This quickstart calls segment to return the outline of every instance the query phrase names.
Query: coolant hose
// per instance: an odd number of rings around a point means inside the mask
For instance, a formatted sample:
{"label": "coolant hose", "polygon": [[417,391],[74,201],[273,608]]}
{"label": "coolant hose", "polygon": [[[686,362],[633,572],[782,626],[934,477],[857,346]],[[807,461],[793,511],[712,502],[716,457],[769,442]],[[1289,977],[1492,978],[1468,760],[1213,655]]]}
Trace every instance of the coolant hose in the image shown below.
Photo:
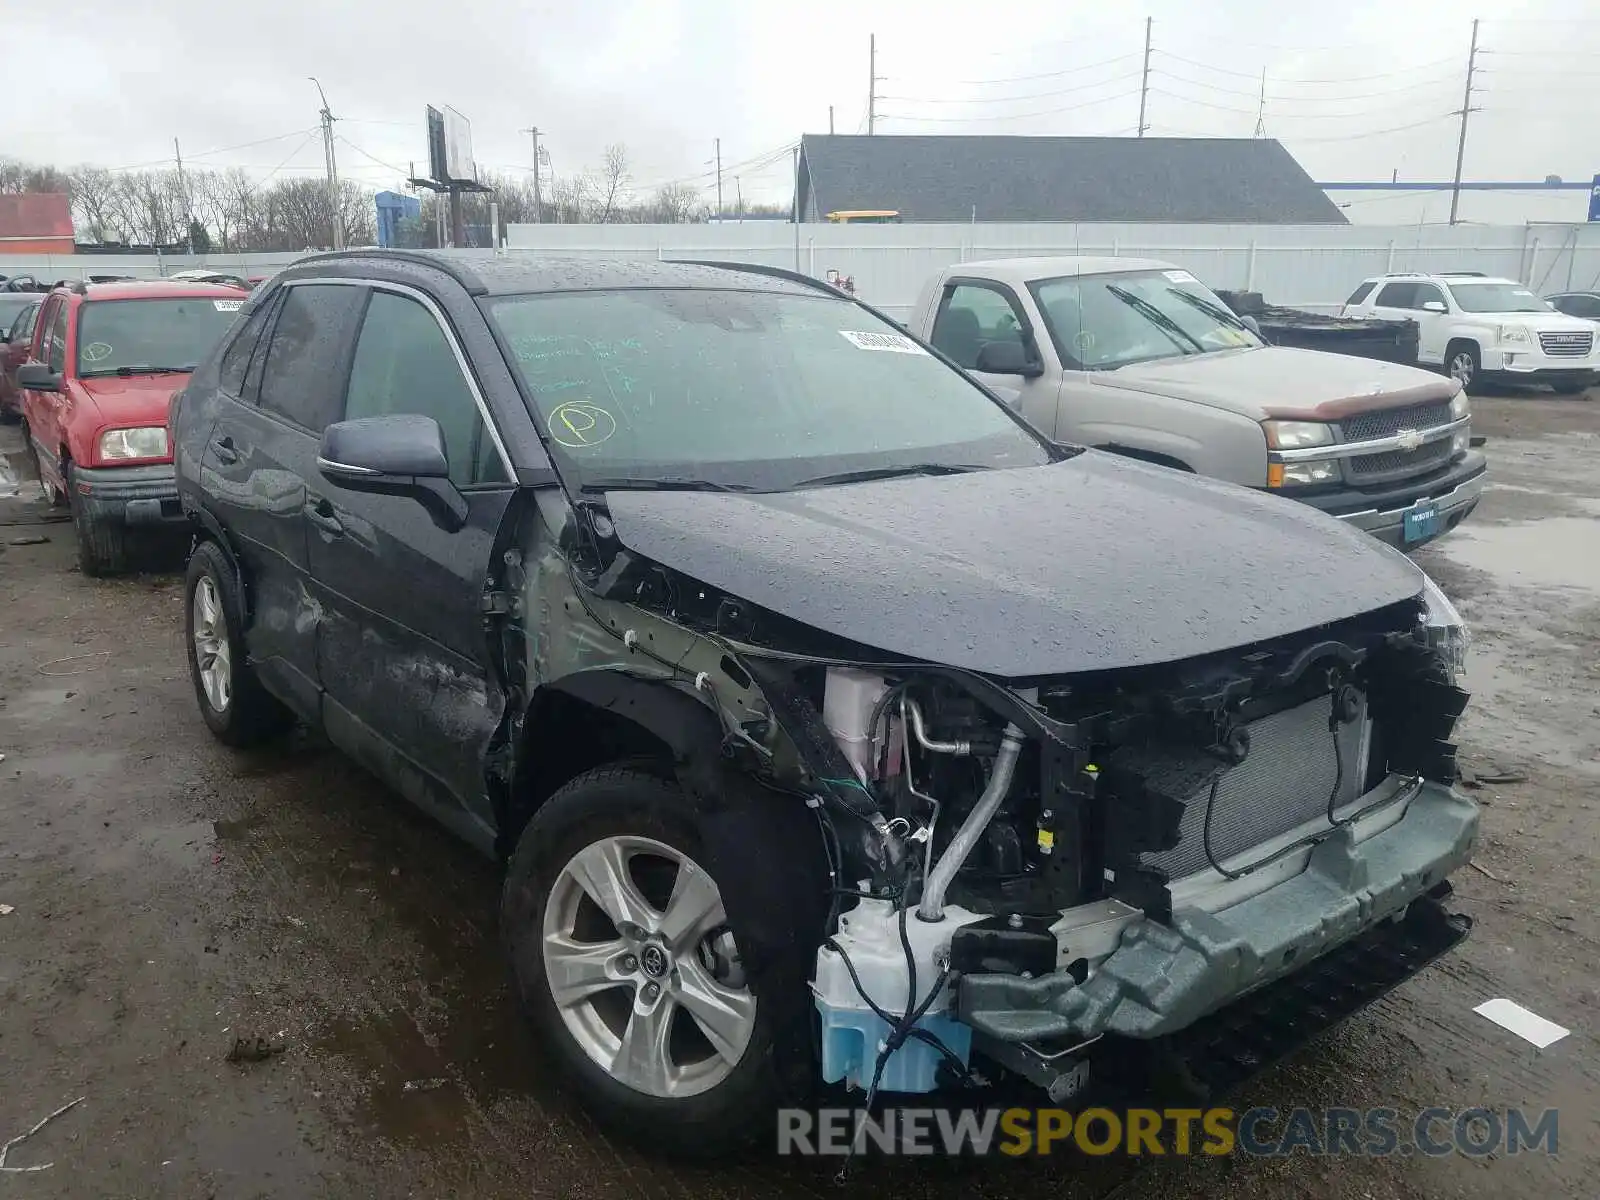
{"label": "coolant hose", "polygon": [[945,896],[950,885],[987,827],[1009,790],[1022,745],[1022,733],[1015,724],[1007,723],[987,787],[940,857],[926,880],[917,915],[922,921],[937,922],[943,919]]}

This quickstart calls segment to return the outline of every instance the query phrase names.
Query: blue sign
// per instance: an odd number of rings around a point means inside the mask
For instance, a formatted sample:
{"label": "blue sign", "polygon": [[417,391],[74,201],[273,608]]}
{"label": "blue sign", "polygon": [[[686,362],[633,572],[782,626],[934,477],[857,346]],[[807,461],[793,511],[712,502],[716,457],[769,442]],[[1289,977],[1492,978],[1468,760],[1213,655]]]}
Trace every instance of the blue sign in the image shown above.
{"label": "blue sign", "polygon": [[1600,222],[1600,173],[1594,177],[1592,184],[1587,218],[1589,222]]}

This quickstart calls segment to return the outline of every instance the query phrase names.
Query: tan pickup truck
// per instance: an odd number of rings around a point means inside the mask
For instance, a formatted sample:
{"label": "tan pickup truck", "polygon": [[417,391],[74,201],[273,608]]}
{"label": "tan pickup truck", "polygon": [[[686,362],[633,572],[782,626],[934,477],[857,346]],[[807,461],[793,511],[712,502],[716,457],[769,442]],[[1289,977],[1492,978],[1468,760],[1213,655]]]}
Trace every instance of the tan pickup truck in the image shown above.
{"label": "tan pickup truck", "polygon": [[1008,400],[1047,436],[1291,496],[1400,547],[1418,546],[1457,526],[1476,506],[1484,483],[1485,457],[1470,448],[1469,400],[1457,380],[1408,366],[1264,344],[1248,318],[1240,318],[1188,271],[1163,261],[1104,257],[1040,257],[964,263],[949,267],[926,284],[907,327]]}

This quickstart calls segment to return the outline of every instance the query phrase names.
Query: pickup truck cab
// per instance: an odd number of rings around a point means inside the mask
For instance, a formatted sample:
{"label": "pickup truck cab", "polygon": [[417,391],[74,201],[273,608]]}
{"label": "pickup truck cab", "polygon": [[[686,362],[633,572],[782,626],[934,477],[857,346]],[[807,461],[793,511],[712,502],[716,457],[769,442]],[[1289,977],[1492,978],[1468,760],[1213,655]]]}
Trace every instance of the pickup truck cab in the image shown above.
{"label": "pickup truck cab", "polygon": [[54,289],[44,301],[26,360],[17,370],[27,442],[36,460],[40,481],[52,504],[70,506],[78,542],[79,567],[88,575],[105,575],[128,569],[132,556],[131,528],[184,524],[174,480],[167,426],[169,401],[228,328],[245,299],[236,287],[200,283],[128,282],[97,284],[78,282]]}
{"label": "pickup truck cab", "polygon": [[1192,274],[1168,262],[1130,258],[1049,257],[962,263],[948,267],[925,285],[908,327],[1005,399],[1049,437],[1290,496],[1398,546],[1415,547],[1453,528],[1473,510],[1483,489],[1484,457],[1470,449],[1469,402],[1460,383],[1410,366],[1268,345]]}

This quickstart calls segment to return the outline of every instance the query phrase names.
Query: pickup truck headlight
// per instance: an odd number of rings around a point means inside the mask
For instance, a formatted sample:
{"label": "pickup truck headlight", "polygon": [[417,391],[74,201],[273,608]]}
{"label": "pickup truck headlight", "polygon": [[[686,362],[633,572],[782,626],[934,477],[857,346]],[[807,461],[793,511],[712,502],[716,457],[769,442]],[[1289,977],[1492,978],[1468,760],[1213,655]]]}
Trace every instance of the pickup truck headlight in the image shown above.
{"label": "pickup truck headlight", "polygon": [[1339,464],[1335,459],[1283,464],[1271,463],[1268,468],[1268,487],[1273,488],[1330,482],[1339,479]]}
{"label": "pickup truck headlight", "polygon": [[1520,325],[1502,325],[1499,329],[1499,339],[1502,344],[1521,345],[1532,346],[1532,334],[1528,327]]}
{"label": "pickup truck headlight", "polygon": [[1470,415],[1470,402],[1465,389],[1460,389],[1450,402],[1450,417],[1451,421],[1459,420]]}
{"label": "pickup truck headlight", "polygon": [[1274,419],[1262,422],[1268,448],[1280,450],[1297,449],[1330,445],[1335,441],[1332,427],[1326,423]]}
{"label": "pickup truck headlight", "polygon": [[1433,580],[1424,574],[1423,598],[1425,606],[1422,627],[1427,644],[1453,679],[1458,679],[1465,669],[1465,658],[1470,639],[1468,631],[1458,611]]}
{"label": "pickup truck headlight", "polygon": [[108,430],[102,433],[99,440],[99,457],[104,460],[150,459],[167,457],[169,445],[167,430],[163,427],[136,427]]}

